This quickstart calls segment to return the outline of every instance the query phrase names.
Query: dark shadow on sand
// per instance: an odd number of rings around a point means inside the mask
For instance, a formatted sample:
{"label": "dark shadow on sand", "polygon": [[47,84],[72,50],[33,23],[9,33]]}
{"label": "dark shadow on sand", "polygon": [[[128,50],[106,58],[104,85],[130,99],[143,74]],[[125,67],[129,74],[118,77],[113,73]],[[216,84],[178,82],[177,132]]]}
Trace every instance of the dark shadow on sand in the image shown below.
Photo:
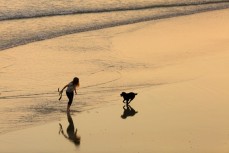
{"label": "dark shadow on sand", "polygon": [[64,132],[63,127],[59,122],[59,126],[60,126],[59,134],[61,134],[68,140],[72,142],[77,146],[81,145],[80,144],[80,142],[81,138],[77,135],[77,131],[78,131],[76,127],[75,129],[74,123],[70,114],[70,112],[67,112],[67,117],[69,124],[66,130],[67,134]]}
{"label": "dark shadow on sand", "polygon": [[122,119],[126,119],[128,117],[132,117],[137,113],[139,112],[137,111],[129,105],[127,104],[128,105],[124,105],[123,108],[123,114],[121,116]]}

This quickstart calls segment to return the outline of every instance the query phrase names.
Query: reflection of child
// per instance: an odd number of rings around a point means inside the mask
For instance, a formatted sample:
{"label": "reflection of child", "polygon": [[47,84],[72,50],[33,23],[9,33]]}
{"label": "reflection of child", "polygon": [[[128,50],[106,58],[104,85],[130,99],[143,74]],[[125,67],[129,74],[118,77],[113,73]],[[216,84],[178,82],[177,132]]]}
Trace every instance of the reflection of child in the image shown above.
{"label": "reflection of child", "polygon": [[76,145],[80,145],[80,140],[81,140],[80,136],[77,135],[77,129],[78,128],[74,129],[74,124],[71,116],[69,112],[67,112],[67,116],[69,124],[69,127],[68,125],[66,132],[67,130],[67,135],[64,133],[63,128],[61,124],[59,124],[60,126],[60,128],[59,135],[60,133],[61,132],[63,136],[67,139],[71,141]]}
{"label": "reflection of child", "polygon": [[76,95],[77,94],[76,89],[76,87],[79,87],[79,78],[75,77],[72,82],[71,82],[65,86],[63,88],[60,92],[59,94],[61,95],[62,94],[64,89],[67,87],[66,94],[69,100],[68,103],[67,107],[67,111],[70,111],[70,107],[72,103],[74,95],[74,90]]}

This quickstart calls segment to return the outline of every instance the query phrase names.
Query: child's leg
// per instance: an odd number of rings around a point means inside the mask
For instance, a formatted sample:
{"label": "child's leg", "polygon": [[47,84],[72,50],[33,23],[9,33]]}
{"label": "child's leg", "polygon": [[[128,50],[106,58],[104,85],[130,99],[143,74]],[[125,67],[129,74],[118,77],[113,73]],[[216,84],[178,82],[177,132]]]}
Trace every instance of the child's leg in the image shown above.
{"label": "child's leg", "polygon": [[74,94],[73,92],[66,92],[68,99],[69,99],[67,107],[67,111],[70,111],[70,107],[72,103]]}

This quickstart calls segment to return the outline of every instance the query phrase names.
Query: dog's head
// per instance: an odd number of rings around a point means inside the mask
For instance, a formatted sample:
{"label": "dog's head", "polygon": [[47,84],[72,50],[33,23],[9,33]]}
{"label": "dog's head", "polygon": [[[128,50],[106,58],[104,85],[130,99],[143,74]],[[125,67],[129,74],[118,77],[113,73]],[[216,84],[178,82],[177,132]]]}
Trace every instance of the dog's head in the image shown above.
{"label": "dog's head", "polygon": [[122,97],[126,95],[126,94],[127,93],[123,92],[119,95]]}

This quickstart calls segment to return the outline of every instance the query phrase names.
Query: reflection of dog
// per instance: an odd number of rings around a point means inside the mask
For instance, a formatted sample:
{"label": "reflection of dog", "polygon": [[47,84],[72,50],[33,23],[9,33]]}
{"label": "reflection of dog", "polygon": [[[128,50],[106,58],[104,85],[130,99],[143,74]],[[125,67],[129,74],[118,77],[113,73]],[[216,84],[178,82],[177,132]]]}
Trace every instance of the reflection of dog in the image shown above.
{"label": "reflection of dog", "polygon": [[129,93],[123,92],[119,95],[122,96],[124,100],[123,101],[124,104],[126,100],[127,105],[128,104],[136,97],[134,96],[138,94],[136,93],[131,92]]}
{"label": "reflection of dog", "polygon": [[122,119],[125,119],[130,116],[133,116],[137,113],[139,113],[133,109],[130,105],[127,105],[125,109],[125,104],[123,107],[123,111],[124,110],[122,115],[121,116]]}

